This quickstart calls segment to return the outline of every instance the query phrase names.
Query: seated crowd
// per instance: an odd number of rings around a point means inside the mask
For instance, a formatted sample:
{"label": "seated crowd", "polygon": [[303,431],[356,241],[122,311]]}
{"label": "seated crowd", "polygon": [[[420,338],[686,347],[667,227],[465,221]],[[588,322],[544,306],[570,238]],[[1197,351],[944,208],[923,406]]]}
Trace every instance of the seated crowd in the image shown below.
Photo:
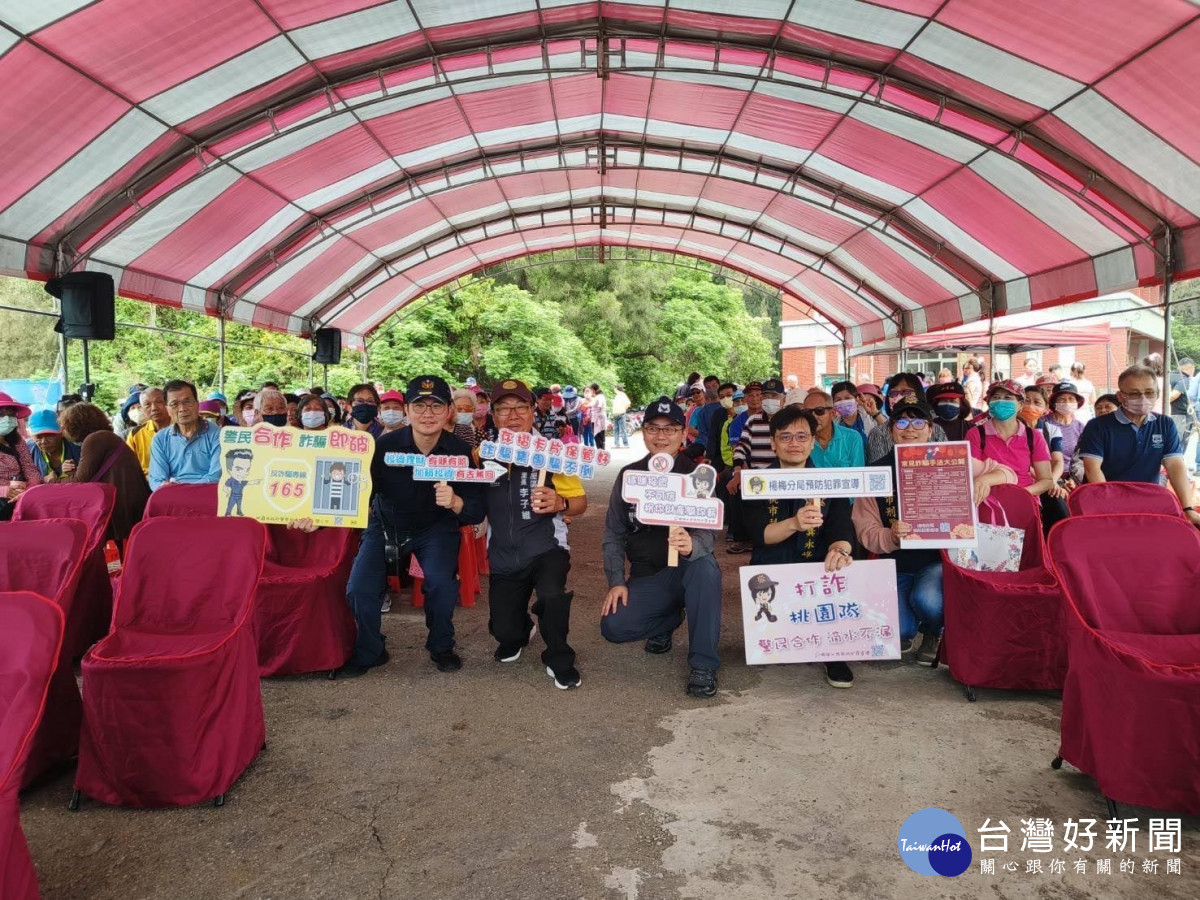
{"label": "seated crowd", "polygon": [[[456,390],[436,376],[417,376],[401,392],[362,382],[338,398],[318,386],[291,393],[272,383],[236,394],[232,405],[217,391],[202,400],[190,381],[133,386],[115,418],[75,396],[38,412],[0,392],[0,519],[8,519],[23,490],[41,483],[103,482],[116,487],[117,503],[109,534],[120,546],[141,517],[151,493],[170,483],[213,483],[221,481],[220,429],[264,423],[313,431],[341,428],[368,432],[375,440],[370,514],[346,589],[358,632],[353,655],[341,671],[353,678],[389,661],[380,615],[388,609],[388,544],[396,545],[421,566],[430,659],[441,672],[461,669],[452,619],[458,596],[458,559],[464,529],[488,530],[489,624],[497,663],[515,664],[538,631],[545,646],[540,658],[556,688],[569,690],[582,684],[568,637],[573,591],[568,590],[570,522],[588,508],[581,479],[514,466],[492,485],[414,481],[412,469],[383,465],[385,452],[469,456],[499,428],[604,447],[610,407],[599,385],[531,388],[516,379],[500,380],[488,392],[472,380]],[[647,403],[641,424],[645,451],[625,468],[646,471],[651,453],[674,457],[674,472],[687,474],[703,461],[718,470],[716,495],[725,504],[725,553],[746,554],[751,565],[820,562],[830,573],[871,555],[896,561],[902,654],[934,666],[943,625],[941,553],[900,547],[910,527],[897,516],[896,498],[742,501],[741,489],[757,468],[894,466],[897,444],[964,440],[970,446],[977,504],[998,484],[1015,484],[1039,500],[1045,529],[1069,515],[1065,500],[1078,484],[1111,481],[1166,483],[1177,495],[1189,521],[1200,526],[1184,455],[1186,438],[1172,417],[1161,415],[1161,381],[1155,369],[1134,365],[1121,373],[1116,394],[1099,395],[1059,376],[982,381],[982,361],[971,361],[962,381],[898,372],[882,386],[845,381],[805,391],[773,377],[740,385],[695,373],[673,394]],[[644,640],[647,653],[669,653],[675,629],[688,622],[688,695],[708,698],[716,693],[722,594],[714,531],[642,525],[622,496],[618,473],[604,520],[603,563],[608,590],[600,601],[602,635],[614,643]],[[630,402],[618,384],[612,403],[614,442],[626,444]],[[825,663],[826,680],[834,687],[850,688],[855,678],[846,661]]]}

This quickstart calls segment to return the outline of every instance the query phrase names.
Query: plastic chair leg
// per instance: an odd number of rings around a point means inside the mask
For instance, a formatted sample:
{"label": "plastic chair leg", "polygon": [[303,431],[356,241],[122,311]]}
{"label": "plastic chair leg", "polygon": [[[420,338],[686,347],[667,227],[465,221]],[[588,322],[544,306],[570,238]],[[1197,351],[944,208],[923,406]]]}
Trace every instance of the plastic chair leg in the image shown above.
{"label": "plastic chair leg", "polygon": [[1056,756],[1051,764],[1051,768],[1055,770],[1060,770],[1064,761],[1062,756]]}
{"label": "plastic chair leg", "polygon": [[968,685],[964,685],[964,692],[967,700],[971,702],[976,702],[976,696],[972,686]]}
{"label": "plastic chair leg", "polygon": [[412,594],[412,603],[414,608],[423,608],[424,604],[424,599],[422,587],[423,583],[423,578],[414,578]]}

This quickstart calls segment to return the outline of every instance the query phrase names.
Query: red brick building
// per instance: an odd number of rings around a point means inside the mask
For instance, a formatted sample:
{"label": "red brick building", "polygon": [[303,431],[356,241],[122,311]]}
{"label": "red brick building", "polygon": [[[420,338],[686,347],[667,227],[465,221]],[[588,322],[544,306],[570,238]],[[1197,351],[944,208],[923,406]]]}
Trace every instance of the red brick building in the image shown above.
{"label": "red brick building", "polygon": [[[1146,306],[1158,302],[1158,288],[1149,288],[1112,295],[1048,310],[1017,314],[997,321],[997,331],[1020,324],[1035,325],[1075,319],[1090,326],[1108,324],[1109,340],[1104,344],[1050,346],[1037,349],[1002,351],[1003,336],[998,336],[996,368],[1008,375],[1023,373],[1027,356],[1035,358],[1038,372],[1046,372],[1052,364],[1060,364],[1068,376],[1072,362],[1084,362],[1087,376],[1101,393],[1115,389],[1116,377],[1124,368],[1151,353],[1164,353],[1162,313]],[[846,378],[842,347],[827,331],[811,322],[784,322],[781,350],[783,376],[795,375],[800,387],[829,383]],[[879,349],[850,350],[850,377],[855,383],[870,382],[878,384],[900,369],[900,354],[896,341],[878,345]],[[986,350],[945,349],[933,351],[909,351],[906,370],[935,373],[946,367],[957,377],[968,357],[983,357],[990,379],[994,368]]]}

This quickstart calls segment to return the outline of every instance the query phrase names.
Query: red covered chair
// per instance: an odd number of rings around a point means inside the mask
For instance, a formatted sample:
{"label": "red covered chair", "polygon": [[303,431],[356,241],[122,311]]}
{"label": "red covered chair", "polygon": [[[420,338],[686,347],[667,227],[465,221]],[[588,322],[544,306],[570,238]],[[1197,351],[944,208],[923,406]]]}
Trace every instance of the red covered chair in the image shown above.
{"label": "red covered chair", "polygon": [[21,495],[14,512],[13,521],[26,521],[59,518],[77,519],[86,525],[88,536],[71,616],[68,620],[64,646],[69,659],[77,659],[94,643],[107,634],[111,620],[112,604],[112,587],[104,550],[107,531],[116,499],[116,489],[112,485],[97,483],[45,484],[28,489]]}
{"label": "red covered chair", "polygon": [[[332,674],[351,657],[357,628],[346,598],[346,588],[358,543],[358,533],[353,529],[327,528],[308,534],[277,525],[269,525],[264,569],[255,603],[254,624],[258,648],[259,675],[263,677],[328,671]],[[165,485],[153,494],[146,510],[146,517],[177,517],[212,516],[217,508],[217,484]]]}
{"label": "red covered chair", "polygon": [[356,623],[346,598],[346,589],[358,544],[358,532],[344,528],[327,528],[308,534],[278,525],[268,526],[269,537],[266,561],[256,600],[255,625],[257,635],[259,675],[264,676],[300,674],[329,670],[331,676],[351,657],[356,634]]}
{"label": "red covered chair", "polygon": [[1156,484],[1133,482],[1084,483],[1072,491],[1067,500],[1068,510],[1072,516],[1101,515],[1120,513],[1145,513],[1183,517],[1182,507],[1173,491]]}
{"label": "red covered chair", "polygon": [[36,874],[20,824],[18,798],[26,759],[46,703],[50,681],[62,649],[64,619],[61,609],[52,601],[31,592],[0,593],[0,896],[8,900],[36,900],[38,893]]}
{"label": "red covered chair", "polygon": [[88,652],[83,661],[84,719],[72,808],[82,793],[108,804],[141,807],[184,806],[215,798],[221,806],[225,793],[265,745],[265,725],[257,668],[257,651],[251,616],[266,546],[265,527],[250,518],[148,518],[133,529],[115,605],[112,632]]}
{"label": "red covered chair", "polygon": [[1114,801],[1200,815],[1200,605],[1196,601],[1200,577],[1200,535],[1192,524],[1174,516],[1127,514],[1072,518],[1056,524],[1049,536],[1052,565],[1064,591],[1069,667],[1063,691],[1059,756],[1052,765],[1058,769],[1064,759],[1095,780],[1108,801],[1110,817],[1117,818]]}
{"label": "red covered chair", "polygon": [[[74,600],[87,540],[87,528],[76,519],[47,519],[47,520],[0,523],[0,591],[31,591],[49,598],[63,613],[64,623],[70,623],[74,614]],[[77,755],[80,730],[81,701],[68,648],[63,642],[50,684],[46,709],[28,752],[20,779],[21,787],[27,786],[45,772]]]}
{"label": "red covered chair", "polygon": [[166,484],[152,493],[145,510],[144,517],[171,517],[214,516],[218,515],[218,485],[214,483],[206,484]]}
{"label": "red covered chair", "polygon": [[[459,598],[459,605],[463,607],[474,607],[481,588],[478,568],[476,543],[472,526],[466,526],[460,529],[460,548],[458,560]],[[414,577],[412,600],[414,608],[424,607],[423,586],[423,577]]]}
{"label": "red covered chair", "polygon": [[[1016,485],[1002,485],[992,488],[990,500],[1001,505],[1010,527],[1023,529],[1025,535],[1019,571],[995,573],[960,569],[943,550],[944,637],[940,649],[940,662],[946,664],[952,677],[963,685],[968,700],[975,701],[975,687],[1021,690],[1052,690],[1062,688],[1066,665],[1061,593],[1055,580],[1044,566],[1045,555],[1039,502]],[[980,521],[988,520],[990,505],[980,506]],[[1003,517],[993,517],[1003,525]]]}

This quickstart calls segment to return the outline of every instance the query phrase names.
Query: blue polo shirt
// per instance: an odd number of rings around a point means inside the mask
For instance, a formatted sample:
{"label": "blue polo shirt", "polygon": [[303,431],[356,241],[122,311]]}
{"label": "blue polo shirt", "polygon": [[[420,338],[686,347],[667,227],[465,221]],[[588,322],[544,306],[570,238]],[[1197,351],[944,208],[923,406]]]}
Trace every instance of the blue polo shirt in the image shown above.
{"label": "blue polo shirt", "polygon": [[149,473],[148,478],[151,490],[156,490],[169,481],[192,484],[219,482],[222,473],[220,450],[220,428],[201,418],[197,430],[190,439],[184,437],[175,424],[156,433],[151,444]]}
{"label": "blue polo shirt", "polygon": [[814,440],[810,455],[811,465],[821,468],[860,467],[865,466],[865,451],[862,437],[853,429],[834,423],[833,436],[828,447],[824,449]]}
{"label": "blue polo shirt", "polygon": [[1175,424],[1169,416],[1149,414],[1140,427],[1135,425],[1119,407],[1114,413],[1093,418],[1085,426],[1078,442],[1078,449],[1080,457],[1100,460],[1102,472],[1108,481],[1159,483],[1159,474],[1163,460],[1173,456],[1182,457],[1183,450]]}

